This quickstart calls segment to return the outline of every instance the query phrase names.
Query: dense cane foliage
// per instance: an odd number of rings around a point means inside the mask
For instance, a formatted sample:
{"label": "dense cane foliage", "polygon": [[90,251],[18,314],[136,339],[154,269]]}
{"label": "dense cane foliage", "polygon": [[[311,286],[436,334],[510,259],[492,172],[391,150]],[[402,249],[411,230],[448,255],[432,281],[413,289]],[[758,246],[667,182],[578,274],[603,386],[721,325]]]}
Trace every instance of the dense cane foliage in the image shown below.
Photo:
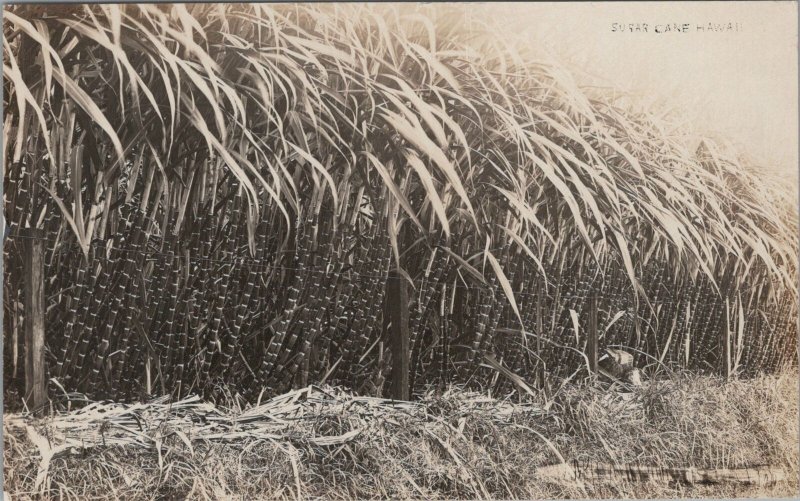
{"label": "dense cane foliage", "polygon": [[391,365],[383,311],[388,270],[397,269],[410,284],[414,385],[443,378],[509,387],[485,361],[533,379],[544,373],[569,374],[584,365],[586,297],[598,296],[602,346],[625,345],[663,362],[704,370],[720,370],[725,339],[730,343],[730,363],[741,372],[773,369],[796,360],[796,216],[794,208],[711,142],[694,145],[647,114],[633,111],[605,95],[580,90],[562,68],[540,64],[492,36],[464,33],[456,16],[437,15],[437,10],[355,6],[173,4],[159,5],[15,6],[3,16],[5,209],[10,235],[5,244],[4,322],[8,377],[17,371],[22,309],[21,228],[34,227],[45,230],[48,361],[55,388],[132,399],[144,392],[195,391],[232,383],[255,396],[322,379],[380,393]]}

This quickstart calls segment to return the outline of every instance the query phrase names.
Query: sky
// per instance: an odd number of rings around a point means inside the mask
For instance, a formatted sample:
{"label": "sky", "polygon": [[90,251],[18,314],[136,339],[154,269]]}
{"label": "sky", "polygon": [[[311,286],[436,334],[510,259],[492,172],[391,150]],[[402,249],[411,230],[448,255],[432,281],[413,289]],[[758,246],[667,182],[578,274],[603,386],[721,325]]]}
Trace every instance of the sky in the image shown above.
{"label": "sky", "polygon": [[[767,171],[797,184],[798,159],[797,16],[797,4],[793,2],[588,2],[584,3],[522,3],[464,4],[465,15],[498,25],[505,36],[517,39],[553,56],[575,70],[578,82],[588,78],[638,95],[645,99],[668,101],[684,112],[687,124],[699,133],[712,132],[730,139],[745,151]],[[733,31],[708,31],[708,23],[731,25]],[[697,30],[698,25],[706,27],[704,31]]]}

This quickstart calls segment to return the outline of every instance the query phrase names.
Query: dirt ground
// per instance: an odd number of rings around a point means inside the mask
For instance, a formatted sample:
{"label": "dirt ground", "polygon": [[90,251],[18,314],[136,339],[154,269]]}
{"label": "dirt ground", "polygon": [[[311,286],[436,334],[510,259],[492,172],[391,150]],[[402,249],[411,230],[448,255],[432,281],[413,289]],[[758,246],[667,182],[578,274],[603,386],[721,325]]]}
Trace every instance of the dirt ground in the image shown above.
{"label": "dirt ground", "polygon": [[[798,496],[798,374],[796,370],[780,374],[727,382],[718,378],[681,374],[633,388],[600,382],[569,382],[554,395],[501,400],[455,388],[422,396],[415,403],[403,404],[354,395],[334,388],[306,388],[245,409],[234,400],[216,405],[191,399],[170,403],[163,400],[136,406],[108,403],[94,405],[34,421],[17,413],[4,418],[4,456],[5,490],[11,499],[53,498],[76,499],[376,499],[460,499],[790,497]],[[680,482],[612,480],[579,482],[542,477],[536,468],[565,461],[593,462],[663,467],[738,468],[767,465],[782,469],[786,479],[768,486],[718,485],[688,485]]]}

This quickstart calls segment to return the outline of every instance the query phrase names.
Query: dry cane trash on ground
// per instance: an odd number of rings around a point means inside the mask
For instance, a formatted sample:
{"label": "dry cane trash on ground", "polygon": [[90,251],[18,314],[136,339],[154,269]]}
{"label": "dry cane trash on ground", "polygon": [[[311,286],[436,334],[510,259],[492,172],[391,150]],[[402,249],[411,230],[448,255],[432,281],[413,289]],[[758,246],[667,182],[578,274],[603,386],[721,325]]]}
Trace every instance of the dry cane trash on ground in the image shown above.
{"label": "dry cane trash on ground", "polygon": [[[618,497],[687,497],[794,496],[798,491],[797,372],[725,382],[717,378],[677,374],[668,380],[647,382],[641,387],[595,382],[567,383],[552,398],[526,396],[519,402],[455,388],[423,395],[416,402],[400,402],[354,395],[337,388],[309,386],[242,409],[233,400],[217,406],[193,396],[173,403],[162,397],[143,404],[95,403],[35,421],[19,414],[4,418],[6,489],[11,498],[118,499],[393,498],[442,499]],[[744,485],[739,482],[704,485],[697,471],[716,470],[723,477],[742,467],[775,473],[760,485]],[[677,470],[683,472],[672,476],[653,473]]]}

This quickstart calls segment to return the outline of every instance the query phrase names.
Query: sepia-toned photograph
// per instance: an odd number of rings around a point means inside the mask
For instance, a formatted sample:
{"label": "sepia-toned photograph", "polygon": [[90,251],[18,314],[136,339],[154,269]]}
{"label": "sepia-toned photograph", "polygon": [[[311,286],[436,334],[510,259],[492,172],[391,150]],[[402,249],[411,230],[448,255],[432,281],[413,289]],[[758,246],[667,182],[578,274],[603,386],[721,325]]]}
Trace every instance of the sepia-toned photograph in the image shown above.
{"label": "sepia-toned photograph", "polygon": [[800,495],[798,403],[798,3],[777,2],[370,3],[13,3],[3,6],[2,493],[5,500],[350,500],[794,498]]}

